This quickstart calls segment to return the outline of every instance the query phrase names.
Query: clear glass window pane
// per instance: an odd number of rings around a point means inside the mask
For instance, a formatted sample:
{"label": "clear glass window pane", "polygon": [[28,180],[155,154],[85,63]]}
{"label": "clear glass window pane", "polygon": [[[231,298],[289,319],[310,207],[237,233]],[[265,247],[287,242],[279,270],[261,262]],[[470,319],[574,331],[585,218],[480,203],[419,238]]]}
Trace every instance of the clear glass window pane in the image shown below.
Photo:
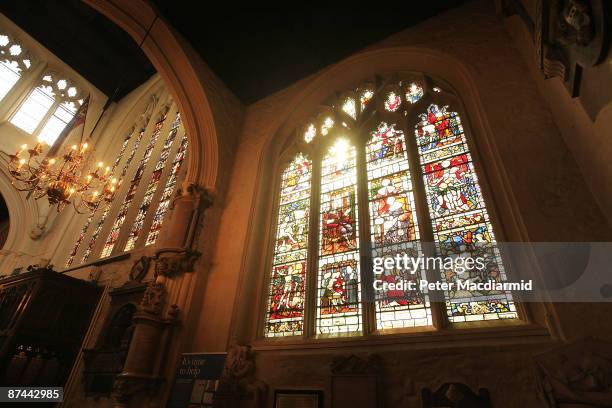
{"label": "clear glass window pane", "polygon": [[54,113],[49,119],[41,131],[39,136],[39,140],[43,141],[49,145],[52,145],[67,125],[75,115],[76,111],[73,105],[64,103],[57,107],[56,111]]}
{"label": "clear glass window pane", "polygon": [[0,64],[0,100],[2,100],[6,95],[13,87],[20,78],[20,71],[16,62],[12,62],[2,61]]}
{"label": "clear glass window pane", "polygon": [[14,125],[31,134],[36,128],[54,103],[54,95],[50,87],[46,86],[40,86],[33,90],[17,112],[13,117],[10,122]]}

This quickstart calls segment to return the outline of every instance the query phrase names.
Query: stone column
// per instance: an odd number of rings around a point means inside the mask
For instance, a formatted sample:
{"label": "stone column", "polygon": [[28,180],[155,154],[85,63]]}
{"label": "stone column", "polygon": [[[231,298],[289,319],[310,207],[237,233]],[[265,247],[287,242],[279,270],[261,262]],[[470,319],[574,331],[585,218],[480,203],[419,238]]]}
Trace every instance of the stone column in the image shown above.
{"label": "stone column", "polygon": [[192,182],[185,182],[178,191],[177,195],[173,201],[169,221],[165,226],[162,237],[160,237],[159,248],[192,248],[197,234],[203,211],[211,205],[212,200],[208,192]]}
{"label": "stone column", "polygon": [[165,333],[177,322],[176,310],[172,308],[164,315],[166,293],[164,277],[158,277],[148,285],[137,311],[133,317],[134,331],[122,373],[118,375],[113,387],[113,401],[115,407],[127,407],[131,399],[138,394],[148,394],[155,390],[161,381],[158,368],[160,360],[165,357],[166,337]]}
{"label": "stone column", "polygon": [[[204,210],[212,203],[206,191],[191,183],[185,183],[178,192],[159,240],[158,248],[150,261],[154,262],[154,278],[149,283],[134,318],[134,331],[122,373],[118,375],[113,388],[114,407],[140,406],[148,398],[161,398],[159,391],[162,383],[171,384],[172,378],[163,378],[168,358],[174,358],[172,347],[174,328],[179,322],[180,305],[185,306],[185,297],[181,290],[184,281],[191,276],[185,274],[193,271],[195,262],[201,255],[192,248],[196,243],[200,223]],[[148,268],[148,262],[144,267],[137,266],[131,275],[144,277]]]}

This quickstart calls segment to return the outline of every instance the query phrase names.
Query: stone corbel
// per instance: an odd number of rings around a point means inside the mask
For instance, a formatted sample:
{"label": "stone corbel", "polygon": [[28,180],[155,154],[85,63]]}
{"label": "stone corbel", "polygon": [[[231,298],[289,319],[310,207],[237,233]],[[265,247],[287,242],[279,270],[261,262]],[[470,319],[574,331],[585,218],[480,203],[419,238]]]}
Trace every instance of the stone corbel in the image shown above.
{"label": "stone corbel", "polygon": [[218,390],[215,399],[214,407],[234,407],[247,406],[255,408],[264,407],[267,398],[268,388],[267,384],[255,377],[255,355],[250,346],[246,345],[233,345],[228,352],[224,370],[221,377]]}
{"label": "stone corbel", "polygon": [[[537,0],[533,34],[537,61],[545,78],[559,78],[563,81],[571,96],[580,97],[582,71],[603,62],[608,52],[611,42],[606,34],[609,30],[605,16],[606,8],[601,0]],[[596,112],[589,112],[592,117],[596,117]]]}
{"label": "stone corbel", "polygon": [[120,408],[128,407],[131,399],[138,394],[152,394],[157,387],[160,381],[154,378],[145,378],[138,376],[134,376],[125,373],[121,373],[117,377],[113,385],[113,388],[111,396],[113,401],[113,407]]}
{"label": "stone corbel", "polygon": [[176,248],[165,248],[157,251],[153,259],[155,260],[155,278],[161,277],[170,278],[178,276],[184,273],[193,271],[195,262],[201,254],[199,252],[188,249]]}

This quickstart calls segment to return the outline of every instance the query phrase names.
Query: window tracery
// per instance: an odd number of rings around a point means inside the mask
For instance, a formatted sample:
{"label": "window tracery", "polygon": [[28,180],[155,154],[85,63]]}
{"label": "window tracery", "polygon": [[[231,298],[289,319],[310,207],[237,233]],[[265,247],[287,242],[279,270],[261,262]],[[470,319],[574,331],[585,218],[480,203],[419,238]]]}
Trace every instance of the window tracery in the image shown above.
{"label": "window tracery", "polygon": [[[268,295],[264,333],[265,337],[304,336],[337,336],[442,324],[434,316],[444,316],[449,323],[468,321],[517,318],[517,311],[510,292],[478,293],[462,291],[447,291],[434,298],[425,290],[372,290],[373,280],[390,283],[431,278],[431,272],[422,268],[414,272],[389,268],[374,272],[373,259],[406,254],[411,257],[421,257],[432,251],[432,255],[454,257],[481,255],[487,260],[485,269],[459,273],[455,270],[437,270],[441,281],[490,279],[504,281],[506,277],[502,259],[494,245],[495,237],[459,113],[454,110],[460,105],[457,97],[442,84],[422,74],[409,75],[367,82],[333,99],[300,128],[293,148],[297,153],[291,163],[282,171],[276,235]],[[286,179],[304,177],[296,163],[302,163],[307,156],[308,167],[307,188],[302,189],[298,205],[288,206],[283,202],[287,187]],[[292,257],[288,258],[282,248],[291,248]],[[319,239],[308,241],[309,234],[315,234]],[[313,315],[312,320],[304,319],[310,310]],[[311,196],[311,191],[318,191],[318,196]],[[317,214],[312,220],[307,214]]]}

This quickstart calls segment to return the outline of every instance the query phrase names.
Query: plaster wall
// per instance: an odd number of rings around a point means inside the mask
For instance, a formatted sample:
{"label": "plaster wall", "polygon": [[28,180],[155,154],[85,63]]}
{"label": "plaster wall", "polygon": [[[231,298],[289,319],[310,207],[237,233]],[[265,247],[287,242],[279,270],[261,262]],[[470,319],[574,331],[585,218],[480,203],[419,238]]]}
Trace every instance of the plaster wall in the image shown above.
{"label": "plaster wall", "polygon": [[581,171],[588,186],[610,224],[612,224],[612,164],[610,158],[612,154],[612,141],[610,137],[612,121],[612,102],[605,105],[592,120],[586,112],[584,102],[588,105],[609,94],[611,88],[610,79],[612,72],[612,55],[608,55],[604,61],[596,67],[585,69],[581,88],[588,90],[592,88],[598,89],[600,95],[591,93],[585,94],[573,99],[560,78],[545,79],[536,62],[536,53],[532,37],[518,15],[505,19],[505,25],[522,58],[533,83],[549,108],[563,139]]}

